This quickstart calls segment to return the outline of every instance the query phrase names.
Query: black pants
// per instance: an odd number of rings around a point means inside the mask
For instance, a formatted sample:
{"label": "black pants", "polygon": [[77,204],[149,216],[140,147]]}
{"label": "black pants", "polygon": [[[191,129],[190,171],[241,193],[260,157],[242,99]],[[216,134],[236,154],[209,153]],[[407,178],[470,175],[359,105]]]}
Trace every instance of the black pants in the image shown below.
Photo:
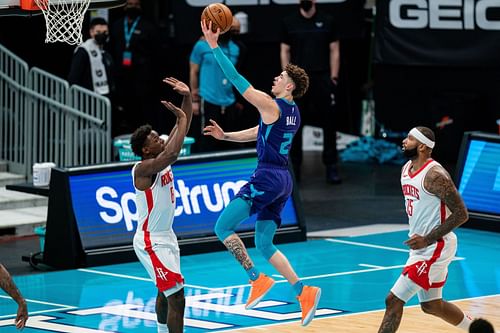
{"label": "black pants", "polygon": [[297,99],[296,102],[299,107],[301,118],[301,125],[293,140],[292,147],[290,154],[291,161],[295,168],[300,167],[302,160],[302,148],[303,144],[302,135],[302,129],[305,124],[323,128],[323,145],[322,160],[325,165],[336,164],[338,159],[337,152],[335,117],[335,87],[330,78],[329,73],[325,72],[323,73],[309,73],[310,84],[307,93],[302,97]]}
{"label": "black pants", "polygon": [[238,110],[236,109],[234,104],[226,107],[224,107],[210,103],[202,99],[201,102],[200,115],[194,118],[191,128],[192,128],[192,134],[197,142],[195,150],[195,152],[206,152],[228,150],[241,148],[239,144],[231,142],[217,140],[210,136],[203,136],[203,127],[212,124],[208,121],[211,119],[217,122],[222,129],[226,132],[230,132],[239,130],[238,125]]}

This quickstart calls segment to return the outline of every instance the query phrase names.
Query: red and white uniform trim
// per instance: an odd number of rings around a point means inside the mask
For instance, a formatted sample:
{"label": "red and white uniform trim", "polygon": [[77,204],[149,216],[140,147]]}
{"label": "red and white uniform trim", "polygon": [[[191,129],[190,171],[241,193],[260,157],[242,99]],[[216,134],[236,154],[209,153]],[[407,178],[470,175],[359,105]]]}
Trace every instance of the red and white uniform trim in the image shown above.
{"label": "red and white uniform trim", "polygon": [[[158,173],[151,187],[142,191],[134,187],[136,191],[136,199],[138,219],[138,224],[133,242],[135,252],[138,258],[145,268],[159,290],[168,296],[181,288],[184,282],[180,269],[180,253],[176,236],[172,228],[175,210],[175,203],[174,180],[171,167],[169,166]],[[132,178],[135,185],[134,172],[139,162],[132,168]]]}
{"label": "red and white uniform trim", "polygon": [[[436,196],[430,193],[425,189],[424,184],[425,177],[430,169],[441,165],[430,158],[418,171],[411,172],[411,160],[404,165],[401,175],[401,183],[405,201],[406,210],[409,221],[409,236],[417,234],[421,236],[427,235],[436,227],[445,221],[450,212],[444,203]],[[457,239],[455,233],[451,232],[441,239],[425,248],[417,250],[410,250],[410,254],[402,274],[407,276],[413,281],[426,290],[433,288],[441,288],[445,283],[449,264],[455,255],[457,246]]]}

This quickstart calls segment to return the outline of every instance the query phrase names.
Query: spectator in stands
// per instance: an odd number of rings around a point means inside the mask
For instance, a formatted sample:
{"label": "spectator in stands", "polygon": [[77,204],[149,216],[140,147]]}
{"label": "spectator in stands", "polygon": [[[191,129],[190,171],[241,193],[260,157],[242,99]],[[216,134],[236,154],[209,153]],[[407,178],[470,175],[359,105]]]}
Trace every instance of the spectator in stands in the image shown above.
{"label": "spectator in stands", "polygon": [[334,115],[335,107],[335,94],[338,81],[339,65],[339,44],[333,22],[333,18],[328,14],[318,11],[315,4],[317,0],[300,0],[300,7],[297,13],[284,19],[282,33],[280,49],[280,56],[282,69],[290,62],[305,69],[310,79],[310,86],[306,94],[301,98],[296,100],[302,115],[302,123],[299,131],[295,136],[290,155],[297,180],[300,180],[302,157],[302,129],[304,124],[315,125],[323,128],[323,162],[326,166],[326,181],[333,184],[339,184],[341,180],[338,174],[337,163],[336,132]]}
{"label": "spectator in stands", "polygon": [[[115,90],[114,81],[114,67],[112,57],[104,48],[109,38],[108,22],[103,18],[98,17],[91,20],[89,31],[90,38],[76,48],[73,57],[68,78],[69,83],[80,86],[112,99]],[[112,122],[112,134],[115,135],[117,131],[117,123]],[[115,111],[113,108],[113,120],[115,117]]]}
{"label": "spectator in stands", "polygon": [[18,289],[11,277],[9,273],[4,266],[0,263],[0,285],[1,289],[5,291],[18,305],[17,316],[16,314],[15,324],[17,329],[23,329],[28,319],[28,314],[27,305],[25,300]]}
{"label": "spectator in stands", "polygon": [[109,48],[115,64],[116,70],[115,80],[116,84],[116,102],[119,113],[120,121],[125,121],[124,130],[129,133],[144,123],[158,124],[160,108],[157,102],[159,94],[159,86],[161,82],[161,77],[157,65],[157,57],[160,47],[158,32],[156,28],[143,14],[140,0],[128,0],[124,8],[125,16],[111,24]]}
{"label": "spectator in stands", "polygon": [[[202,129],[209,124],[209,119],[216,121],[219,125],[227,131],[235,131],[237,123],[231,120],[238,109],[235,94],[232,85],[226,77],[218,65],[208,44],[204,38],[200,38],[195,44],[190,55],[190,83],[193,99],[194,124],[192,134],[199,143],[196,147],[192,147],[200,151],[214,151],[237,147],[237,144],[208,139],[202,135]],[[234,16],[231,31],[220,35],[219,40],[219,44],[223,52],[235,66],[237,64],[240,56],[240,46],[232,40],[232,36],[238,34],[240,23]]]}
{"label": "spectator in stands", "polygon": [[113,64],[111,56],[103,48],[109,37],[108,24],[105,19],[99,17],[91,20],[89,32],[90,38],[76,48],[74,53],[68,78],[69,84],[75,84],[105,96],[109,96],[113,89],[112,80],[112,70]]}
{"label": "spectator in stands", "polygon": [[[233,131],[237,131],[252,127],[258,123],[259,119],[258,113],[252,112],[248,112],[247,109],[252,108],[255,108],[242,97],[239,93],[235,92],[236,101],[234,105],[234,112],[227,114],[228,118],[227,121],[232,132]],[[251,69],[249,68],[248,55],[248,49],[246,41],[247,33],[246,31],[242,30],[240,21],[235,14],[232,25],[228,33],[231,35],[231,41],[235,43],[239,48],[239,54],[236,66],[237,70],[244,75],[248,74]],[[247,143],[232,143],[236,147],[241,148],[250,147],[255,147],[255,142],[249,142]]]}

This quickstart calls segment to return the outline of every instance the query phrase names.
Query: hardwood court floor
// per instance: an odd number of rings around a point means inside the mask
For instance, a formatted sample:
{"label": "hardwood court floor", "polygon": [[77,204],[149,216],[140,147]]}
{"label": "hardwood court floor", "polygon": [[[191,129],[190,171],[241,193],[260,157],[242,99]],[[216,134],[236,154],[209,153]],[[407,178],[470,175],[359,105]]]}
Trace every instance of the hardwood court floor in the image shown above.
{"label": "hardwood court floor", "polygon": [[[300,332],[308,333],[331,332],[356,333],[377,332],[381,321],[383,317],[384,311],[372,311],[365,313],[357,313],[338,316],[315,319],[311,324],[304,328],[300,328]],[[418,306],[412,306],[405,309],[402,321],[398,332],[409,333],[417,333],[426,332],[439,333],[464,332],[446,323],[440,319],[423,313]],[[500,327],[500,319],[498,308],[500,304],[500,295],[481,297],[468,300],[456,301],[452,302],[474,317],[482,317],[486,318],[496,327]],[[242,333],[262,333],[269,332],[294,333],[298,331],[299,327],[297,322],[292,323],[280,324],[246,329],[230,330],[230,332],[235,331]]]}

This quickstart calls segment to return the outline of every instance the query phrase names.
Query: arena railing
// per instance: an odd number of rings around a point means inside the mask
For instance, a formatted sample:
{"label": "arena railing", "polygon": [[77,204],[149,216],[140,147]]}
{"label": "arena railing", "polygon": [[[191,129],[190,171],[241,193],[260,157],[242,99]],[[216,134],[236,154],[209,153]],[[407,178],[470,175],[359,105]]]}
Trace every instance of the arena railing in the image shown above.
{"label": "arena railing", "polygon": [[111,105],[109,99],[93,92],[77,86],[69,87],[68,82],[36,67],[29,69],[26,63],[0,44],[0,160],[7,161],[11,172],[25,175],[29,180],[32,175],[32,167],[33,163],[53,162],[60,167],[77,166],[107,163],[111,161],[112,155],[111,122]]}

